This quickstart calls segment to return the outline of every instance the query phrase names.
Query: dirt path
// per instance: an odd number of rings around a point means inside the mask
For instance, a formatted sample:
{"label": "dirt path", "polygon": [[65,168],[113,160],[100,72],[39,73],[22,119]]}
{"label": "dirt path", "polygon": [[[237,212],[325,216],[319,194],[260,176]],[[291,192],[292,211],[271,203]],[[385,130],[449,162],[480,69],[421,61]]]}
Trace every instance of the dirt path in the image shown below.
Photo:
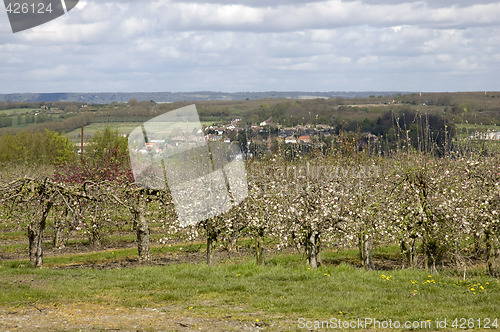
{"label": "dirt path", "polygon": [[230,315],[218,318],[208,317],[202,313],[195,315],[188,313],[184,313],[185,309],[175,306],[156,308],[127,308],[108,305],[101,305],[85,303],[77,303],[73,304],[45,304],[29,305],[25,304],[19,307],[0,308],[0,331],[7,331],[259,331],[265,327],[280,331],[281,327],[263,322],[257,322],[242,318],[246,315],[242,313],[236,317]]}

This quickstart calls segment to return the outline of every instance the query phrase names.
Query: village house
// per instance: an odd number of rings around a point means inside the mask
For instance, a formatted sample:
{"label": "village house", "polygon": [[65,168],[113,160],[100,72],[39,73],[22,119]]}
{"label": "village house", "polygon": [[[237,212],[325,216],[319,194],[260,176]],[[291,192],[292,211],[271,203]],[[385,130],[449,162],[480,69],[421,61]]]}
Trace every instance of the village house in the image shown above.
{"label": "village house", "polygon": [[260,126],[267,126],[273,123],[273,119],[271,116],[269,119],[265,120],[265,121],[260,123]]}
{"label": "village house", "polygon": [[312,142],[311,137],[309,136],[300,136],[297,141],[299,143],[308,144]]}

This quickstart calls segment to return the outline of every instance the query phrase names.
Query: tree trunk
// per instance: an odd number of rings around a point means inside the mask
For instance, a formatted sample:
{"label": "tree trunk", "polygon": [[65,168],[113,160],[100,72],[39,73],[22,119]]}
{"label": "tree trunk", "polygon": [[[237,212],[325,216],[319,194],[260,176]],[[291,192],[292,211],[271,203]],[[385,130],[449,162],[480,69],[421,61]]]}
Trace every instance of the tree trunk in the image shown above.
{"label": "tree trunk", "polygon": [[207,265],[213,265],[214,260],[213,259],[216,239],[217,238],[213,236],[213,233],[208,233],[207,231],[207,255],[206,257]]}
{"label": "tree trunk", "polygon": [[423,260],[424,268],[427,272],[429,269],[429,262],[428,249],[428,245],[427,240],[425,232],[422,239],[422,245],[423,251],[422,249],[423,256]]}
{"label": "tree trunk", "polygon": [[473,252],[476,257],[480,257],[482,256],[481,251],[482,251],[481,246],[481,240],[479,234],[478,236],[478,232],[474,231],[472,234],[473,238]]}
{"label": "tree trunk", "polygon": [[489,227],[485,232],[486,252],[485,256],[487,267],[487,274],[493,277],[498,277],[499,273],[497,264],[497,260],[499,255],[498,244],[498,240],[491,231]]}
{"label": "tree trunk", "polygon": [[424,234],[422,246],[423,248],[423,254],[424,266],[425,270],[435,273],[437,271],[436,266],[436,251],[437,251],[435,242],[430,236],[428,232],[425,233],[427,234]]}
{"label": "tree trunk", "polygon": [[255,246],[256,252],[256,264],[259,265],[264,265],[263,246],[264,229],[260,229],[257,231],[256,238],[256,242]]}
{"label": "tree trunk", "polygon": [[239,252],[238,243],[238,233],[236,232],[230,236],[227,240],[227,249],[229,253],[235,253]]}
{"label": "tree trunk", "polygon": [[317,268],[319,265],[319,233],[315,231],[313,231],[309,233],[308,240],[308,250],[307,248],[308,258],[309,264],[311,268]]}
{"label": "tree trunk", "polygon": [[99,228],[98,229],[99,226],[95,224],[94,223],[91,227],[90,235],[89,240],[90,244],[95,247],[101,247],[102,243],[101,238],[101,234]]}
{"label": "tree trunk", "polygon": [[140,196],[138,206],[135,212],[135,218],[137,237],[138,252],[139,256],[139,261],[144,262],[150,261],[149,247],[150,241],[150,232],[147,221],[146,216],[146,204],[147,206],[146,198]]}
{"label": "tree trunk", "polygon": [[374,269],[374,265],[371,252],[372,245],[372,241],[369,235],[365,234],[365,232],[361,232],[359,239],[359,244],[360,256],[362,263],[363,268],[367,270],[372,270]]}
{"label": "tree trunk", "polygon": [[217,221],[216,217],[209,219],[205,221],[204,227],[207,235],[207,258],[206,256],[207,265],[213,265],[214,261],[214,257],[215,245],[219,234],[216,230],[215,226]]}
{"label": "tree trunk", "polygon": [[64,228],[60,227],[57,224],[55,230],[54,234],[53,243],[55,249],[61,249],[65,247],[64,234]]}
{"label": "tree trunk", "polygon": [[68,208],[64,209],[59,218],[56,217],[54,225],[55,227],[53,242],[54,248],[59,249],[61,249],[65,247],[64,234],[64,228],[66,224],[67,215],[68,213]]}
{"label": "tree trunk", "polygon": [[415,248],[416,240],[414,237],[411,237],[411,243],[407,243],[403,240],[400,241],[400,245],[403,253],[406,257],[407,263],[408,263],[408,267],[413,268],[416,264],[416,252]]}
{"label": "tree trunk", "polygon": [[102,216],[100,216],[100,212],[99,210],[100,208],[98,204],[93,205],[93,212],[90,219],[89,223],[90,227],[89,234],[89,241],[92,246],[97,247],[101,247],[102,243],[102,236],[101,232],[102,224],[101,220]]}
{"label": "tree trunk", "polygon": [[28,228],[29,249],[30,261],[32,267],[39,268],[43,267],[43,231],[46,225],[46,220],[52,206],[52,202],[48,201],[49,202],[41,202],[41,211],[37,211]]}

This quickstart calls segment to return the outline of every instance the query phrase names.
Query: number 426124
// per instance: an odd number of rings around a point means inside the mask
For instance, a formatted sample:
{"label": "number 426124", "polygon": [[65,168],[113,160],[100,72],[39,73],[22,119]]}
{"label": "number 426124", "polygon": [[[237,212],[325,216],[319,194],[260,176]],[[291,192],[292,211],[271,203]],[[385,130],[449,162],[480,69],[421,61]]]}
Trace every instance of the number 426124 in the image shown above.
{"label": "number 426124", "polygon": [[498,323],[498,319],[491,319],[487,318],[481,319],[468,318],[470,319],[462,318],[456,318],[453,322],[451,326],[454,328],[461,329],[472,329],[476,328],[491,329],[498,329],[499,324]]}
{"label": "number 426124", "polygon": [[9,3],[6,8],[7,13],[12,14],[45,14],[49,13],[49,14],[53,12],[52,8],[51,3],[46,4],[44,3],[19,3],[15,2],[13,3]]}

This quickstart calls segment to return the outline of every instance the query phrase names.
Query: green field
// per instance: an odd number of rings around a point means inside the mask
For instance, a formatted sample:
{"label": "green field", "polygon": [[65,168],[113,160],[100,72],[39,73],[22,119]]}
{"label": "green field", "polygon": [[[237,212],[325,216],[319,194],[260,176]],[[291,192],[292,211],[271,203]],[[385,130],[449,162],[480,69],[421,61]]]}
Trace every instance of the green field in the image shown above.
{"label": "green field", "polygon": [[[93,123],[84,127],[84,136],[89,135],[94,135],[96,132],[104,130],[107,126],[113,130],[117,130],[119,135],[127,135],[131,133],[134,129],[142,124],[142,122],[111,122],[107,123]],[[81,129],[75,129],[75,130],[68,132],[64,134],[71,142],[76,143],[80,142]],[[214,123],[210,121],[202,121],[202,126],[209,126]]]}
{"label": "green field", "polygon": [[[247,160],[249,197],[235,209],[192,228],[179,227],[172,192],[142,191],[122,182],[121,167],[128,172],[129,163],[114,165],[115,150],[98,158],[83,159],[68,164],[52,182],[53,164],[38,167],[27,159],[5,166],[2,175],[3,191],[0,202],[0,331],[107,331],[245,331],[336,330],[340,322],[364,322],[364,326],[346,329],[376,331],[423,331],[497,330],[500,323],[500,281],[498,277],[498,173],[500,141],[468,140],[475,131],[498,130],[495,126],[457,125],[457,133],[452,142],[444,140],[453,149],[440,155],[413,149],[410,140],[397,140],[393,147],[386,135],[388,155],[382,142],[379,150],[359,149],[360,125],[385,133],[394,128],[389,111],[427,110],[438,113],[447,106],[440,103],[424,107],[419,96],[410,96],[407,104],[380,104],[378,99],[359,101],[327,100],[282,100],[203,103],[198,109],[203,120],[227,121],[240,117],[249,123],[258,123],[273,116],[278,126],[298,126],[312,119],[332,124],[331,150],[282,149],[279,143],[276,155]],[[84,128],[85,140],[108,127],[125,136],[151,117],[161,114],[158,110],[136,109],[123,105],[79,114],[63,128],[74,128],[98,120]],[[43,235],[43,268],[31,268],[27,235],[40,222],[45,228]],[[492,100],[480,101],[490,108],[462,114],[459,122],[473,123],[476,115],[499,125]],[[141,251],[144,262],[139,260],[137,244],[150,233],[150,261]],[[15,140],[6,140],[5,156],[14,160],[10,153],[21,144]],[[72,143],[80,143],[81,128],[64,134]],[[207,265],[207,243],[215,240],[213,264]],[[249,131],[249,140],[265,143],[263,132]],[[403,323],[399,326],[366,325],[366,320]],[[256,265],[255,252],[264,245],[264,265]],[[24,144],[34,157],[42,149],[33,144]],[[55,248],[56,234],[62,234],[63,248]],[[320,257],[320,267],[312,257],[313,249]],[[47,212],[48,220],[35,219]],[[28,179],[28,174],[35,174],[41,179]],[[121,136],[108,142],[124,141]],[[420,324],[405,327],[405,322]],[[43,130],[50,122],[37,127]]]}
{"label": "green field", "polygon": [[10,115],[15,113],[22,114],[28,113],[32,111],[34,109],[30,108],[16,108],[14,109],[10,109],[0,110],[0,115]]}
{"label": "green field", "polygon": [[[94,135],[96,132],[104,130],[107,126],[114,130],[117,130],[119,134],[124,135],[130,134],[138,125],[139,127],[141,123],[137,122],[111,122],[109,123],[93,123],[84,127],[84,136],[89,135]],[[76,129],[64,134],[70,141],[75,143],[80,142],[81,129]]]}
{"label": "green field", "polygon": [[498,131],[500,131],[500,126],[493,125],[473,124],[456,124],[456,130],[458,135],[468,135],[466,134],[472,135],[476,132]]}
{"label": "green field", "polygon": [[[200,261],[204,251],[202,245],[181,243],[168,247],[155,246],[152,250],[154,257],[151,265],[138,265],[135,259],[136,251],[131,248],[104,250],[46,258],[48,268],[40,269],[26,268],[28,261],[18,260],[3,261],[0,265],[0,329],[35,330],[35,324],[43,330],[143,330],[152,331],[177,330],[232,331],[262,328],[267,331],[299,330],[305,324],[312,324],[316,321],[334,322],[373,319],[380,321],[417,322],[426,326],[423,330],[436,330],[436,320],[447,321],[447,330],[462,330],[451,326],[455,319],[472,319],[475,326],[500,318],[500,284],[498,280],[488,277],[479,269],[467,270],[464,280],[463,271],[448,269],[432,275],[425,271],[408,269],[365,271],[356,267],[359,259],[354,249],[340,252],[326,251],[323,256],[324,266],[311,270],[303,261],[303,256],[289,251],[284,253],[269,251],[265,266],[256,266],[252,257],[249,242],[243,241],[242,253],[229,259],[221,253],[216,266],[208,266]],[[384,247],[374,251],[375,261],[383,264],[398,258],[398,247]],[[374,326],[365,326],[362,330],[385,330]],[[13,233],[11,239],[17,239],[19,234]]]}
{"label": "green field", "polygon": [[470,137],[475,135],[476,132],[483,133],[490,131],[496,132],[500,131],[500,127],[493,125],[471,124],[456,124],[456,134],[455,139],[457,142],[457,146],[470,146],[473,150],[478,151],[500,151],[500,141],[496,140],[485,140],[469,139]]}

